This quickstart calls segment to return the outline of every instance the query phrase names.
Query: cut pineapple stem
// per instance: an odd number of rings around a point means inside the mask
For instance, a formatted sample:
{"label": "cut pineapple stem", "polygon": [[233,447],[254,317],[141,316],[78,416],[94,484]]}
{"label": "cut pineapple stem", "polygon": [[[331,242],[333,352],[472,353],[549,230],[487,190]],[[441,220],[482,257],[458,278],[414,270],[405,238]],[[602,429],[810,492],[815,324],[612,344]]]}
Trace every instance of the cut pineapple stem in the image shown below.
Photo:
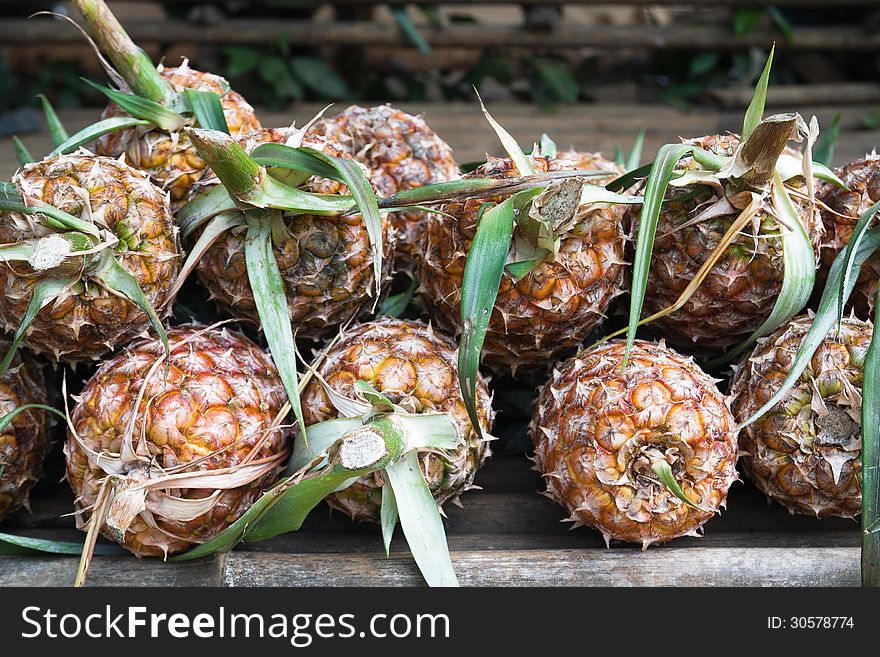
{"label": "cut pineapple stem", "polygon": [[221,181],[231,197],[247,208],[255,206],[250,202],[258,192],[264,176],[263,170],[230,135],[219,131],[190,128],[184,130],[195,146],[199,154],[211,168]]}
{"label": "cut pineapple stem", "polygon": [[98,44],[102,53],[108,57],[115,68],[135,94],[160,103],[169,103],[176,95],[172,87],[160,74],[146,53],[133,42],[103,0],[73,0],[73,3],[84,19],[92,36]]}

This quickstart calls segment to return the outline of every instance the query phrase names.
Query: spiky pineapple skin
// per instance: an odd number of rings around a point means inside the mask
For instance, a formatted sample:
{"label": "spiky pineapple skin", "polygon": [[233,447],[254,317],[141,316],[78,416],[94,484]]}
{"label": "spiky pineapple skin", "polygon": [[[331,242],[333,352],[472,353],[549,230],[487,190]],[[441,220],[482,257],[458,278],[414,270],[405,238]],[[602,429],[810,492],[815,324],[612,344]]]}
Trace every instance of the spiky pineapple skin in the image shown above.
{"label": "spiky pineapple skin", "polygon": [[[472,487],[477,469],[490,454],[488,441],[480,439],[471,426],[458,383],[456,346],[450,339],[420,321],[400,320],[386,317],[352,327],[330,351],[318,370],[332,388],[347,397],[353,397],[353,385],[359,380],[365,381],[410,412],[447,412],[462,432],[465,443],[457,450],[420,450],[420,465],[434,497],[440,505],[457,499],[459,495]],[[363,478],[350,487],[327,498],[329,505],[348,514],[355,520],[379,521],[382,477],[378,474]],[[302,395],[303,414],[307,425],[339,417],[320,381],[312,379]],[[484,436],[488,437],[494,418],[490,396],[485,379],[479,376],[477,386],[478,415]]]}
{"label": "spiky pineapple skin", "polygon": [[[367,311],[376,303],[374,257],[365,223],[360,215],[331,216],[285,215],[284,222],[288,236],[283,242],[273,241],[274,252],[286,290],[289,312],[300,337],[317,338],[332,332],[341,324]],[[259,319],[247,272],[244,248],[246,230],[242,228],[228,231],[204,254],[197,267],[199,279],[215,299],[233,315]],[[261,143],[284,143],[293,132],[288,129],[263,129],[241,137],[240,142],[249,153]],[[382,283],[390,279],[393,268],[395,231],[386,213],[382,218],[383,244],[383,262]],[[347,187],[335,181],[313,177],[302,188],[311,192],[326,194],[346,194]],[[318,136],[308,136],[302,144],[336,157],[349,157],[336,143]]]}
{"label": "spiky pineapple skin", "polygon": [[[460,172],[450,147],[427,124],[421,116],[414,116],[388,105],[365,108],[353,105],[337,116],[321,119],[313,126],[311,133],[334,139],[350,154],[369,168],[374,183],[381,194],[385,196],[434,183],[455,180],[460,177]],[[398,235],[397,248],[401,264],[407,265],[419,250],[425,219],[424,213],[416,211],[393,213],[392,220]]]}
{"label": "spiky pineapple skin", "polygon": [[[740,447],[745,454],[741,461],[746,476],[763,492],[795,513],[811,515],[853,517],[861,510],[860,410],[865,356],[872,337],[872,325],[852,317],[843,319],[839,331],[833,330],[822,342],[795,386],[764,416],[743,429],[740,436]],[[734,411],[738,420],[743,423],[768,401],[787,376],[801,342],[811,327],[813,317],[799,316],[781,327],[772,335],[760,340],[753,351],[738,364],[732,387]]]}
{"label": "spiky pineapple skin", "polygon": [[[51,417],[45,410],[31,409],[18,414],[7,427],[0,432],[0,521],[27,503],[30,491],[41,475],[45,458],[51,447]],[[32,359],[18,353],[7,371],[0,379],[0,418],[21,406],[31,404],[48,404],[48,388],[43,369]],[[6,340],[0,340],[0,348],[5,352],[10,346]]]}
{"label": "spiky pineapple skin", "polygon": [[[72,155],[61,155],[24,166],[12,179],[27,204],[42,201],[75,216],[81,216],[86,208],[76,189],[89,193],[89,210],[99,227],[108,228],[121,242],[115,249],[120,265],[136,279],[148,301],[161,314],[171,303],[166,297],[181,266],[178,233],[164,194],[140,172],[119,161],[81,151]],[[22,343],[33,352],[46,354],[55,359],[73,363],[96,358],[144,332],[149,326],[148,318],[134,303],[110,292],[85,270],[79,281],[39,311]],[[21,323],[35,285],[53,271],[36,272],[24,262],[0,266],[0,284],[6,293],[0,301],[0,318],[7,331],[14,332]],[[0,243],[13,243],[46,236],[52,232],[27,215],[14,211],[0,212]]]}
{"label": "spiky pineapple skin", "polygon": [[[712,356],[745,340],[768,318],[781,291],[784,277],[783,250],[779,224],[769,212],[761,208],[755,216],[755,220],[737,235],[684,306],[676,312],[651,322],[648,327],[672,345],[701,356]],[[670,188],[659,215],[643,313],[646,317],[672,306],[695,277],[702,264],[708,259],[739,214],[739,209],[703,220],[693,225],[682,225],[718,198],[716,191],[705,191],[692,200],[676,201],[694,191],[694,187]],[[736,135],[712,135],[683,141],[722,156],[732,156],[740,142]],[[795,206],[816,249],[822,234],[821,221],[817,212],[810,210],[808,202],[793,197]],[[633,224],[637,226],[640,206],[634,206],[627,211]],[[737,192],[725,182],[725,195],[731,196]],[[682,161],[690,168],[699,168],[691,158]],[[753,225],[758,225],[757,234],[753,233]]]}
{"label": "spiky pineapple skin", "polygon": [[[542,261],[518,281],[504,271],[483,348],[484,363],[493,370],[516,374],[518,367],[547,367],[566,351],[578,344],[601,322],[612,299],[623,292],[625,232],[622,205],[593,209],[562,240],[555,262]],[[461,333],[460,310],[463,275],[468,252],[475,234],[481,206],[487,201],[501,202],[503,197],[491,199],[472,199],[444,204],[439,210],[445,214],[431,214],[425,230],[423,251],[419,261],[420,296],[434,323],[450,334]],[[511,160],[494,158],[465,177],[514,178],[518,173]],[[573,168],[566,161],[542,157],[533,159],[537,172],[556,171]]]}
{"label": "spiky pineapple skin", "polygon": [[[176,132],[171,134],[156,127],[146,132],[136,127],[104,135],[96,143],[96,153],[117,158],[124,154],[129,164],[147,173],[156,184],[170,193],[172,208],[176,211],[186,199],[189,189],[205,175],[207,167],[184,132]],[[167,80],[176,91],[190,89],[213,92],[219,95],[227,124],[232,135],[236,136],[260,129],[261,125],[253,109],[240,94],[230,89],[226,80],[216,75],[191,69],[185,62],[182,66],[169,68],[158,67],[163,78]],[[115,104],[111,104],[103,112],[102,119],[127,114]]]}
{"label": "spiky pineapple skin", "polygon": [[[857,223],[863,213],[880,200],[880,157],[874,152],[840,168],[835,172],[849,189],[844,190],[830,183],[822,183],[817,190],[817,199],[829,207],[820,209],[825,229],[821,246],[821,263],[817,287],[823,287],[835,258],[848,244]],[[872,319],[878,292],[878,280],[880,276],[880,254],[875,253],[867,259],[861,268],[854,288],[847,305],[847,310],[852,308],[860,319]]]}
{"label": "spiky pineapple skin", "polygon": [[[190,467],[196,470],[218,470],[239,465],[253,452],[252,459],[276,456],[285,451],[287,438],[283,431],[269,430],[287,398],[271,358],[249,339],[227,330],[192,326],[168,331],[171,353],[168,371],[161,362],[148,378],[148,373],[165,354],[159,340],[139,341],[103,364],[85,386],[72,413],[72,423],[79,440],[69,430],[65,450],[68,480],[76,496],[77,508],[83,512],[80,521],[88,518],[103,479],[108,476],[95,454],[120,454],[123,439],[136,412],[131,429],[136,440],[142,435],[146,449],[159,467],[167,469],[208,457]],[[154,527],[144,513],[138,516],[120,542],[137,556],[164,555],[182,551],[209,539],[236,521],[277,477],[277,469],[248,484],[224,491],[210,511],[184,522],[153,515]],[[206,497],[210,489],[180,489],[174,495],[189,499]],[[113,534],[102,527],[102,533],[113,540]]]}
{"label": "spiky pineapple skin", "polygon": [[[626,369],[621,371],[626,342],[612,341],[592,348],[560,364],[548,382],[540,389],[530,430],[535,446],[535,461],[547,484],[547,495],[568,510],[570,520],[599,530],[608,542],[612,538],[646,546],[687,535],[697,535],[697,530],[725,504],[728,488],[736,479],[736,426],[726,398],[718,390],[714,381],[689,359],[662,344],[636,340]],[[697,510],[685,504],[664,487],[650,468],[649,456],[677,457],[671,470],[686,496],[704,510]]]}

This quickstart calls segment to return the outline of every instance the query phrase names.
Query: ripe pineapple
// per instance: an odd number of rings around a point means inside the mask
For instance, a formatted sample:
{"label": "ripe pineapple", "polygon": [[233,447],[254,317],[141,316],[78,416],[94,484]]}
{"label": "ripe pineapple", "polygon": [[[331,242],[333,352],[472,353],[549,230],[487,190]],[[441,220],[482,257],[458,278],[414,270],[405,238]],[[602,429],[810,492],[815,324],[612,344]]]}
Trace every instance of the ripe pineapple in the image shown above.
{"label": "ripe pineapple", "polygon": [[[139,341],[104,363],[86,385],[72,414],[72,427],[65,447],[68,479],[75,493],[80,522],[100,515],[101,532],[139,556],[177,553],[211,538],[239,518],[275,479],[287,454],[286,436],[276,422],[287,397],[270,357],[247,338],[227,330],[190,326],[169,331],[171,354],[166,368],[162,344],[156,340]],[[109,485],[109,499],[102,509],[102,488]],[[197,481],[208,472],[217,478],[199,485]]]}
{"label": "ripe pineapple", "polygon": [[[336,346],[330,350],[318,371],[329,386],[346,397],[353,397],[353,385],[359,380],[366,381],[396,404],[411,412],[435,411],[449,413],[464,435],[464,443],[458,451],[421,451],[420,456],[422,471],[437,502],[441,506],[472,487],[476,470],[490,454],[488,443],[480,439],[470,424],[458,384],[456,347],[451,340],[419,321],[400,320],[386,317],[353,327],[344,334]],[[342,510],[356,520],[378,521],[383,481],[378,472],[327,498],[330,507]],[[302,394],[302,408],[307,425],[335,418],[339,415],[320,381],[312,379]],[[491,429],[494,417],[486,381],[480,376],[477,387],[478,404],[482,430],[486,435]]]}
{"label": "ripe pineapple", "polygon": [[[372,180],[381,195],[387,196],[402,191],[434,183],[454,180],[460,177],[459,168],[453,157],[451,149],[420,117],[411,115],[387,105],[368,108],[352,106],[336,116],[319,120],[310,132],[335,140],[350,154],[369,168]],[[398,234],[397,252],[406,265],[421,250],[420,243],[425,221],[424,212],[411,211],[396,213],[391,217]]]}
{"label": "ripe pineapple", "polygon": [[[367,230],[360,215],[336,216],[317,216],[291,213],[284,218],[284,231],[273,235],[276,257],[285,285],[290,315],[300,337],[318,338],[373,306],[375,300],[374,260]],[[200,259],[197,271],[201,282],[219,302],[236,315],[259,319],[248,277],[244,253],[245,228],[226,232]],[[294,134],[294,130],[282,128],[255,131],[238,140],[248,153],[262,143],[284,143]],[[383,279],[389,279],[393,267],[395,233],[386,213],[382,218],[383,234]],[[314,176],[300,189],[321,194],[344,194],[348,191],[344,184]],[[334,141],[314,135],[307,136],[302,144],[336,157],[349,157]]]}
{"label": "ripe pineapple", "polygon": [[[5,429],[0,430],[0,520],[27,504],[29,492],[40,476],[45,458],[52,444],[50,430],[51,416],[40,409],[29,409],[18,414]],[[47,404],[47,384],[41,367],[31,359],[17,355],[11,367],[0,379],[0,418],[19,407],[31,404]],[[10,345],[1,339],[0,347],[4,352]]]}
{"label": "ripe pineapple", "polygon": [[[535,446],[535,462],[547,481],[547,495],[567,509],[572,522],[599,530],[607,541],[615,539],[647,545],[697,533],[697,529],[725,504],[728,488],[736,478],[736,426],[726,400],[709,377],[689,359],[659,343],[636,340],[626,370],[620,371],[626,342],[612,341],[592,348],[562,363],[540,390],[530,430]],[[664,485],[655,470],[658,463],[666,463],[684,494],[697,508],[684,503]]]}
{"label": "ripe pineapple", "polygon": [[[825,231],[822,241],[820,280],[817,287],[823,286],[835,257],[845,248],[861,215],[880,199],[880,156],[872,152],[864,158],[846,165],[835,172],[849,189],[845,190],[828,183],[822,183],[816,197],[825,204],[827,208],[820,207]],[[857,316],[869,320],[873,315],[880,274],[880,254],[873,254],[862,266],[848,306],[854,309]]]}
{"label": "ripe pineapple", "polygon": [[[153,182],[170,193],[172,208],[176,211],[186,199],[189,191],[206,173],[206,164],[200,157],[184,132],[168,132],[152,125],[145,131],[141,126],[107,134],[97,141],[96,150],[98,154],[116,157],[124,154],[129,164],[147,173]],[[162,77],[178,92],[190,89],[215,92],[219,95],[228,127],[232,136],[240,136],[261,128],[253,108],[236,92],[230,89],[227,81],[219,76],[194,70],[185,62],[179,67],[169,68],[157,67]],[[112,104],[103,111],[102,119],[126,114],[116,105]]]}
{"label": "ripe pineapple", "polygon": [[[761,490],[794,513],[850,517],[857,515],[861,508],[861,393],[865,356],[872,337],[872,324],[851,317],[843,320],[839,332],[832,330],[819,347],[798,382],[776,406],[761,418],[744,429],[740,437],[741,450],[747,453],[742,460],[745,475]],[[733,407],[738,420],[744,421],[765,404],[786,377],[802,340],[812,325],[812,316],[799,316],[781,327],[772,335],[760,340],[752,353],[741,361],[736,370],[732,388],[734,397]]]}
{"label": "ripe pineapple", "polygon": [[[623,292],[625,234],[623,205],[598,205],[593,207],[560,237],[560,246],[555,260],[544,259],[518,281],[508,271],[504,272],[483,348],[484,362],[494,370],[516,372],[518,367],[544,367],[568,349],[580,343],[602,319],[612,299]],[[439,208],[443,214],[432,214],[426,226],[419,265],[420,295],[435,324],[450,333],[460,334],[460,304],[463,275],[468,251],[476,231],[480,209],[487,200],[498,201],[502,198],[447,203]],[[465,177],[514,178],[518,173],[511,160],[494,158]],[[535,156],[532,160],[538,172],[557,171],[574,168],[566,160]],[[514,227],[514,245],[519,235],[519,227]]]}
{"label": "ripe pineapple", "polygon": [[[672,344],[701,355],[713,355],[745,340],[768,318],[781,291],[784,275],[782,243],[779,224],[765,205],[744,230],[740,231],[699,287],[680,310],[652,322],[649,326]],[[708,184],[671,188],[659,215],[643,315],[647,316],[671,306],[691,282],[704,261],[709,257],[741,211],[738,207],[721,208],[695,223],[691,221],[704,210],[724,198],[731,199],[743,189],[739,181],[726,179],[717,190]],[[733,156],[740,141],[736,135],[712,135],[684,141],[721,156]],[[821,219],[805,199],[792,198],[816,249],[822,233]],[[787,182],[789,186],[804,192],[803,179],[799,178]],[[699,167],[690,157],[681,162],[686,169],[695,169]],[[637,224],[639,208],[629,210],[630,219]]]}
{"label": "ripe pineapple", "polygon": [[150,324],[146,315],[130,300],[106,284],[107,257],[111,252],[123,269],[134,278],[151,306],[159,312],[171,305],[167,294],[180,268],[178,235],[164,194],[140,172],[119,161],[82,152],[52,157],[25,166],[16,173],[12,181],[27,207],[42,202],[89,222],[99,229],[101,244],[83,243],[83,235],[74,231],[62,232],[50,226],[45,216],[12,210],[0,213],[0,245],[33,245],[33,255],[25,262],[14,262],[0,251],[0,260],[7,259],[0,271],[0,285],[6,291],[0,302],[0,320],[9,332],[21,326],[31,299],[39,285],[50,279],[69,277],[71,283],[42,305],[22,343],[34,352],[50,354],[54,359],[72,362],[93,359],[144,332]]}

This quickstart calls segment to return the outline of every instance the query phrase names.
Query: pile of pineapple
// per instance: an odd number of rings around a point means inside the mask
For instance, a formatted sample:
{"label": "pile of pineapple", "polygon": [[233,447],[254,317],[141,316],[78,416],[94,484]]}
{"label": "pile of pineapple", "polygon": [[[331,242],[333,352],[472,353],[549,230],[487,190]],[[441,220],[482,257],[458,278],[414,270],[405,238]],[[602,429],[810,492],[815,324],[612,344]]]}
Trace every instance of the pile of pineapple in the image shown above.
{"label": "pile of pineapple", "polygon": [[[880,195],[880,158],[871,155],[834,173],[811,160],[818,127],[793,113],[762,119],[769,61],[740,134],[710,135],[665,146],[649,167],[625,167],[592,153],[558,152],[548,139],[527,153],[485,112],[507,152],[462,175],[448,145],[420,118],[386,106],[349,109],[301,127],[263,128],[252,107],[220,77],[181,67],[154,67],[99,0],[75,0],[116,88],[100,87],[112,102],[97,123],[70,137],[49,110],[55,152],[37,161],[20,145],[21,168],[3,189],[0,210],[0,319],[9,335],[0,369],[0,519],[24,504],[50,447],[51,412],[67,423],[67,478],[76,496],[76,519],[87,535],[77,582],[83,581],[99,533],[137,554],[193,558],[295,529],[320,500],[358,520],[379,522],[387,548],[399,520],[428,583],[455,584],[439,508],[473,486],[476,471],[489,456],[494,414],[488,375],[539,387],[531,427],[535,461],[551,496],[577,523],[641,546],[694,534],[723,507],[738,470],[791,512],[854,517],[862,511],[862,432],[880,262],[871,225]],[[224,319],[210,324],[172,320],[176,295],[189,278],[214,299]],[[74,398],[50,385],[37,355],[68,366],[98,360],[98,369]],[[605,337],[628,300],[627,338]],[[707,372],[730,372],[729,396]],[[408,293],[388,294],[402,280],[412,280]],[[803,310],[824,289],[816,314]]]}

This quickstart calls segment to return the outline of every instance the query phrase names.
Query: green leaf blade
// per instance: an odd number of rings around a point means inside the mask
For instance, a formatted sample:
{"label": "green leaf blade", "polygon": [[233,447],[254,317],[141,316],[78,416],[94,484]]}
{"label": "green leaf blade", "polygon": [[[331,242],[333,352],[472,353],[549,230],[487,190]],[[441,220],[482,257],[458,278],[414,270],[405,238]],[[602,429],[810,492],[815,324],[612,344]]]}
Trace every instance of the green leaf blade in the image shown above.
{"label": "green leaf blade", "polygon": [[414,450],[409,452],[400,460],[388,466],[385,471],[394,495],[401,525],[414,558],[422,574],[429,586],[458,587],[458,581],[453,568],[440,512],[421,471],[417,452]]}
{"label": "green leaf blade", "polygon": [[64,143],[69,139],[69,135],[63,125],[48,98],[44,95],[40,93],[39,97],[41,101],[48,129],[53,146],[56,147]]}
{"label": "green leaf blade", "polygon": [[463,276],[460,313],[463,328],[460,341],[458,362],[460,387],[472,426],[479,436],[483,436],[477,409],[476,391],[481,351],[498,292],[513,234],[514,222],[514,197],[510,197],[500,204],[486,210],[479,219],[476,233],[468,252]]}
{"label": "green leaf blade", "polygon": [[272,242],[272,220],[281,220],[277,212],[251,211],[246,213],[247,231],[245,242],[245,257],[248,276],[263,330],[273,359],[288,395],[300,432],[301,438],[307,440],[306,427],[300,401],[296,351],[286,294],[286,288],[275,255]]}
{"label": "green leaf blade", "polygon": [[220,97],[216,92],[186,89],[185,96],[197,120],[199,127],[206,129],[217,130],[230,135],[230,132],[223,109]]}
{"label": "green leaf blade", "polygon": [[880,587],[880,532],[877,531],[880,526],[880,340],[877,327],[880,323],[880,297],[875,305],[874,327],[871,342],[865,358],[861,411],[862,433],[862,538],[861,571],[862,585],[869,587]]}
{"label": "green leaf blade", "polygon": [[746,141],[761,121],[763,116],[766,103],[766,96],[769,82],[769,78],[775,49],[775,44],[771,50],[764,68],[756,85],[755,92],[744,117],[741,139],[742,143]]}
{"label": "green leaf blade", "polygon": [[693,147],[685,144],[670,144],[660,147],[650,169],[644,194],[644,201],[641,209],[637,233],[635,256],[633,266],[630,311],[623,367],[626,367],[630,351],[634,342],[645,298],[650,267],[659,216],[668,186],[678,161],[693,150]]}

